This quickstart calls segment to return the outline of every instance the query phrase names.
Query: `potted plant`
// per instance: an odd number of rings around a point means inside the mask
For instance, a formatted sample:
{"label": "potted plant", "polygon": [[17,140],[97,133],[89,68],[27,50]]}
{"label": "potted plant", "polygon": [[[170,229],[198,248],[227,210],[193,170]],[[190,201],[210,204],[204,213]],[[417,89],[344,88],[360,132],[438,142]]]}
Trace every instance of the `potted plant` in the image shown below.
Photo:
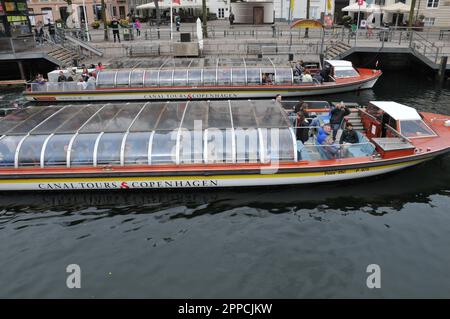
{"label": "potted plant", "polygon": [[100,22],[96,20],[97,21],[95,21],[90,25],[94,28],[92,29],[98,29],[100,26]]}

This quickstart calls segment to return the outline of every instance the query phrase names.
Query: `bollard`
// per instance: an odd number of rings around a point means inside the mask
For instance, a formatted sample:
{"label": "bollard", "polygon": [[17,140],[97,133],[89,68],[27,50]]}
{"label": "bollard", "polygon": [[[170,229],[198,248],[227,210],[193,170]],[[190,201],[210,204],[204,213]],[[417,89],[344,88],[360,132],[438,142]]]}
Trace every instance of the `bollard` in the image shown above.
{"label": "bollard", "polygon": [[439,83],[443,85],[446,79],[446,70],[448,58],[447,56],[442,56],[441,58],[439,70],[437,75]]}
{"label": "bollard", "polygon": [[148,30],[145,30],[145,40],[148,40]]}

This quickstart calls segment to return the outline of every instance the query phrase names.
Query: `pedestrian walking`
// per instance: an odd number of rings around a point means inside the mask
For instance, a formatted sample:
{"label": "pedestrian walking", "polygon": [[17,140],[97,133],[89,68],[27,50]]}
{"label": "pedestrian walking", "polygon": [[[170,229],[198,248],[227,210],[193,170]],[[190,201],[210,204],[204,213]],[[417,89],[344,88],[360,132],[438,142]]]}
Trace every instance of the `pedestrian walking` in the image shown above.
{"label": "pedestrian walking", "polygon": [[179,15],[177,15],[175,19],[176,27],[176,31],[178,32],[180,31],[181,19]]}
{"label": "pedestrian walking", "polygon": [[233,13],[231,11],[229,17],[230,26],[231,28],[234,22],[235,18],[235,17]]}
{"label": "pedestrian walking", "polygon": [[135,25],[136,31],[137,36],[140,36],[141,32],[140,30],[141,28],[141,24],[139,20],[140,19],[136,19],[135,21]]}

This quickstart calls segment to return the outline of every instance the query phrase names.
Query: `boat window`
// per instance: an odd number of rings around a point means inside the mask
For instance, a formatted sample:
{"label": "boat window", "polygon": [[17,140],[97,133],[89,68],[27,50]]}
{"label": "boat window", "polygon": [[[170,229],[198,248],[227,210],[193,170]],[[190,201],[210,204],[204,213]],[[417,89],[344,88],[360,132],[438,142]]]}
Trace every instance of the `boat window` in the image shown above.
{"label": "boat window", "polygon": [[130,71],[118,71],[116,77],[116,87],[118,88],[125,87],[129,87],[130,77]]}
{"label": "boat window", "polygon": [[189,130],[185,128],[181,128],[179,134],[179,145],[180,163],[203,163],[203,131],[201,130],[196,131],[192,130]]}
{"label": "boat window", "polygon": [[104,105],[88,105],[86,106],[80,106],[81,110],[73,115],[69,120],[64,123],[58,128],[57,127],[56,133],[74,133]]}
{"label": "boat window", "polygon": [[208,128],[215,128],[219,129],[224,128],[231,128],[232,126],[231,122],[231,118],[229,106],[229,101],[215,101],[209,104],[208,118]]}
{"label": "boat window", "polygon": [[159,86],[172,86],[173,84],[172,78],[173,74],[173,70],[161,70],[159,73]]}
{"label": "boat window", "polygon": [[15,152],[19,142],[22,140],[23,136],[5,136],[4,138],[0,139],[0,166],[3,167],[13,167],[14,165]]}
{"label": "boat window", "polygon": [[130,132],[145,131],[150,131],[154,129],[159,119],[162,112],[165,108],[168,102],[153,102],[150,104],[146,105],[144,110],[138,116],[133,124],[130,128]]}
{"label": "boat window", "polygon": [[73,135],[53,135],[47,143],[44,155],[44,166],[55,166],[66,165],[67,155],[68,146]]}
{"label": "boat window", "polygon": [[255,118],[255,114],[254,105],[249,101],[243,100],[239,100],[241,101],[235,100],[237,101],[231,101],[231,107],[233,119],[233,123],[235,128],[257,128],[257,123]]}
{"label": "boat window", "polygon": [[152,69],[151,71],[150,69],[145,71],[144,83],[144,87],[154,86],[158,86],[158,72],[160,71]]}
{"label": "boat window", "polygon": [[278,84],[292,84],[292,69],[290,68],[277,68],[276,71],[275,82]]}
{"label": "boat window", "polygon": [[198,130],[203,130],[207,128],[208,110],[208,102],[204,101],[190,101],[188,104],[182,124],[182,127],[191,130],[195,129]]}
{"label": "boat window", "polygon": [[260,69],[258,68],[250,68],[248,69],[247,70],[247,84],[252,85],[257,84],[261,84],[261,78]]}
{"label": "boat window", "polygon": [[76,136],[76,137],[72,145],[71,154],[71,166],[84,166],[89,165],[89,166],[93,165],[93,153],[96,140],[99,134],[80,134]]}
{"label": "boat window", "polygon": [[62,106],[59,106],[55,107],[53,106],[48,108],[44,108],[42,112],[37,113],[33,116],[29,118],[25,121],[17,126],[8,131],[7,134],[26,134],[36,127],[42,122],[47,119],[62,108]]}
{"label": "boat window", "polygon": [[233,68],[232,71],[232,81],[234,85],[245,85],[246,83],[245,69],[243,68]]}
{"label": "boat window", "polygon": [[151,147],[151,164],[176,164],[176,141],[178,133],[178,130],[169,130],[167,131],[155,131]]}
{"label": "boat window", "polygon": [[235,133],[236,139],[235,143],[236,147],[236,162],[257,162],[259,159],[259,147],[260,149],[258,134],[258,130],[253,127],[248,128],[239,128],[235,129]]}
{"label": "boat window", "polygon": [[203,69],[203,85],[208,86],[212,86],[216,85],[216,69]]}
{"label": "boat window", "polygon": [[45,135],[31,135],[26,138],[23,142],[20,148],[19,152],[19,156],[18,160],[19,166],[40,166],[40,162],[41,150],[45,139],[49,136]]}
{"label": "boat window", "polygon": [[181,70],[174,70],[173,83],[174,86],[187,86],[187,70],[183,69],[179,69]]}
{"label": "boat window", "polygon": [[87,133],[102,132],[103,130],[108,124],[120,111],[122,107],[127,107],[123,104],[109,104],[104,107],[90,119],[80,131],[82,133]]}
{"label": "boat window", "polygon": [[334,77],[337,78],[341,78],[356,77],[360,75],[358,73],[354,68],[350,67],[335,67],[334,70]]}
{"label": "boat window", "polygon": [[12,113],[0,120],[0,134],[3,135],[8,131],[14,127],[27,120],[36,114],[44,111],[44,109],[40,107],[29,107]]}
{"label": "boat window", "polygon": [[220,69],[219,67],[217,74],[217,84],[220,85],[230,85],[231,83],[231,69],[227,68]]}
{"label": "boat window", "polygon": [[207,163],[229,163],[233,161],[233,146],[232,139],[233,137],[231,128],[226,129],[208,128],[205,142],[207,143],[206,148]]}
{"label": "boat window", "polygon": [[97,87],[104,88],[109,88],[114,87],[114,83],[115,79],[116,71],[99,71],[97,75],[97,80],[96,78],[97,86]]}
{"label": "boat window", "polygon": [[[267,104],[254,105],[255,114],[257,123],[257,127],[285,127],[289,125],[287,121],[285,113],[275,101],[272,101]],[[250,103],[256,103],[253,101],[249,102]]]}
{"label": "boat window", "polygon": [[290,129],[268,128],[270,129],[263,128],[261,130],[262,136],[262,140],[264,152],[264,157],[267,162],[280,161],[293,161],[295,158],[294,150],[293,139]]}
{"label": "boat window", "polygon": [[426,137],[435,136],[436,134],[421,120],[404,120],[400,121],[401,132],[404,136],[413,138],[414,137]]}
{"label": "boat window", "polygon": [[124,133],[106,133],[101,136],[98,144],[97,153],[97,165],[120,165],[120,153],[122,141]]}
{"label": "boat window", "polygon": [[136,132],[134,133],[129,133],[126,139],[124,151],[124,165],[141,164],[148,164],[148,149],[150,136],[151,132]]}
{"label": "boat window", "polygon": [[143,85],[143,76],[144,71],[142,70],[134,70],[131,72],[130,81],[130,87],[142,87]]}
{"label": "boat window", "polygon": [[186,109],[187,102],[170,102],[163,111],[157,124],[156,129],[159,130],[174,130],[180,128],[180,123],[184,113],[185,107]]}
{"label": "boat window", "polygon": [[188,80],[188,84],[191,86],[200,86],[203,84],[202,79],[202,69],[189,69],[188,71],[188,75],[189,79]]}
{"label": "boat window", "polygon": [[144,104],[142,103],[130,103],[123,106],[110,121],[105,123],[103,130],[105,132],[123,132],[127,131],[132,122],[136,116],[142,108]]}
{"label": "boat window", "polygon": [[74,116],[84,108],[84,106],[68,106],[56,114],[50,119],[35,129],[33,130],[32,134],[38,135],[41,134],[49,134],[54,132],[63,123],[68,120]]}

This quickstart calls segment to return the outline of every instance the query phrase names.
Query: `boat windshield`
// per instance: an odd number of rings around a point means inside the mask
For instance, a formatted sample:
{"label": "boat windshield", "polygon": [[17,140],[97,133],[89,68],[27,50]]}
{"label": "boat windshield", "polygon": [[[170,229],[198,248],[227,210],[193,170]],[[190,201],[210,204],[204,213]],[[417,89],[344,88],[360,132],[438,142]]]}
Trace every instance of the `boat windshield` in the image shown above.
{"label": "boat windshield", "polygon": [[436,134],[421,120],[401,120],[400,123],[400,130],[403,135],[409,138],[425,137],[429,137],[436,136]]}
{"label": "boat windshield", "polygon": [[[267,163],[277,161],[297,161],[297,156],[295,135],[285,112],[280,104],[272,101],[231,100],[222,101],[146,102],[36,107],[31,107],[13,112],[0,120],[0,167],[16,168],[33,166],[42,168],[59,166],[70,167],[86,166],[95,167],[137,165],[156,165],[206,163]],[[223,79],[231,78],[231,71],[223,75]],[[178,74],[176,78],[181,79],[184,74]]]}
{"label": "boat windshield", "polygon": [[341,78],[358,77],[359,75],[357,71],[352,67],[335,67],[334,70],[334,77],[337,78]]}

